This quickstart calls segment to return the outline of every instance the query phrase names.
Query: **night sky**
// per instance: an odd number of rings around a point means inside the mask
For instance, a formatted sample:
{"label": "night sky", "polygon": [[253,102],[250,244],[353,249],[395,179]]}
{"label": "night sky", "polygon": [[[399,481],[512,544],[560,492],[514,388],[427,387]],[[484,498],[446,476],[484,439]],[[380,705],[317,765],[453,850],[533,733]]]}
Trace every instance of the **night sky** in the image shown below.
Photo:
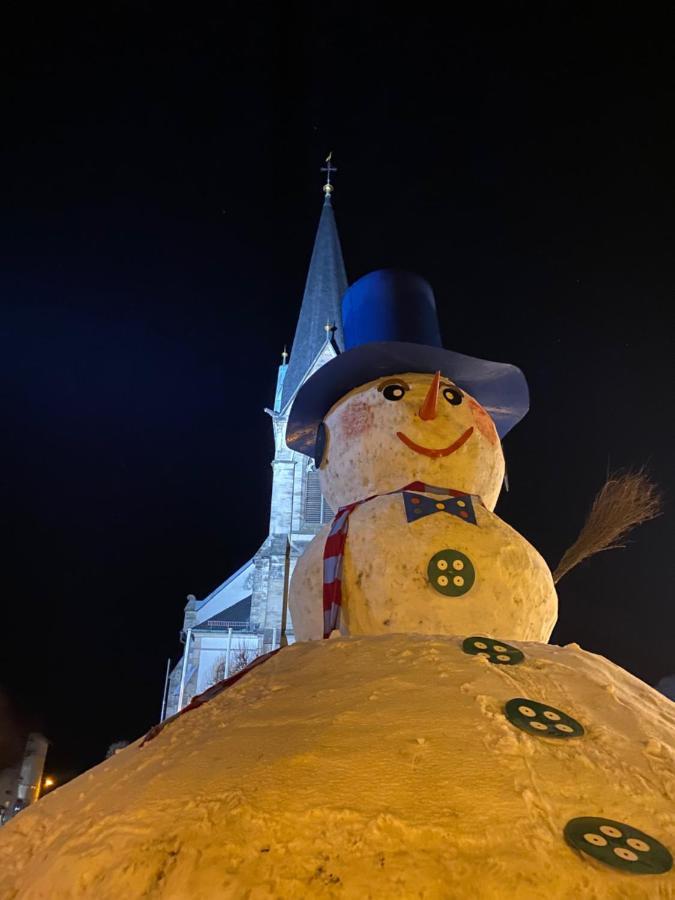
{"label": "night sky", "polygon": [[512,490],[497,510],[554,564],[574,538],[609,468],[646,464],[665,494],[665,515],[636,532],[627,550],[604,553],[560,582],[560,619],[552,640],[602,653],[652,684],[675,669],[673,413],[675,86],[672,22],[563,3],[514,4],[441,19],[410,10],[398,18],[391,4],[220,4],[212,9],[144,3],[93,4],[79,13],[25,4],[0,30],[1,329],[3,555],[0,684],[19,726],[42,729],[52,742],[47,769],[62,779],[101,760],[112,740],[133,739],[158,720],[167,657],[177,660],[185,596],[204,596],[253,554],[267,534],[273,443],[269,416],[280,352],[293,335],[322,198],[319,168],[330,149],[337,165],[335,210],[350,282],[371,269],[391,265],[418,271],[434,285],[446,347],[519,365],[530,380],[532,411],[504,442]]}

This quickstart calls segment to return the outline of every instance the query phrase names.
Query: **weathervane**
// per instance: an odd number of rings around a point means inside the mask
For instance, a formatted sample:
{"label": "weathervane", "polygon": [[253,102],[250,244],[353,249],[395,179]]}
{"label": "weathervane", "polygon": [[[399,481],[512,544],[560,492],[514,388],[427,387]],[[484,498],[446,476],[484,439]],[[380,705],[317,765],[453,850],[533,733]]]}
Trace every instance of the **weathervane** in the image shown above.
{"label": "weathervane", "polygon": [[326,172],[326,181],[323,187],[323,191],[327,199],[329,199],[333,189],[331,182],[331,174],[337,172],[337,168],[332,165],[332,150],[328,155],[325,161],[326,165],[321,168],[321,172]]}

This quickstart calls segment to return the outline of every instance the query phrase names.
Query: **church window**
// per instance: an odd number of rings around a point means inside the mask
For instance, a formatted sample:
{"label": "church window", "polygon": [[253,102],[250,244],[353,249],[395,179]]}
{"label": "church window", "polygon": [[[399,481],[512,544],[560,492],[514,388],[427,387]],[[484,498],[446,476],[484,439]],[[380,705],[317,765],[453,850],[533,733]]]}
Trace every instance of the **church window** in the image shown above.
{"label": "church window", "polygon": [[304,509],[303,517],[306,524],[323,524],[332,520],[333,516],[333,512],[329,505],[322,496],[320,488],[318,472],[313,469],[307,471],[305,482]]}

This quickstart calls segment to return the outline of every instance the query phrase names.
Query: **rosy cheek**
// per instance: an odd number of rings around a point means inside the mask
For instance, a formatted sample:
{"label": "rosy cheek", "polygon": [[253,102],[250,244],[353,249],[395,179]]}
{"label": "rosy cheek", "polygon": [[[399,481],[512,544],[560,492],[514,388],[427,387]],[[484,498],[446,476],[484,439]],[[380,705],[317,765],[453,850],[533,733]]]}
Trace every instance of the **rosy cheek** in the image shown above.
{"label": "rosy cheek", "polygon": [[476,426],[483,435],[494,445],[498,444],[499,438],[493,420],[484,408],[473,399],[469,399],[468,401]]}
{"label": "rosy cheek", "polygon": [[373,424],[373,411],[371,406],[363,401],[354,401],[345,408],[340,416],[340,423],[344,437],[352,439],[358,437],[370,430]]}

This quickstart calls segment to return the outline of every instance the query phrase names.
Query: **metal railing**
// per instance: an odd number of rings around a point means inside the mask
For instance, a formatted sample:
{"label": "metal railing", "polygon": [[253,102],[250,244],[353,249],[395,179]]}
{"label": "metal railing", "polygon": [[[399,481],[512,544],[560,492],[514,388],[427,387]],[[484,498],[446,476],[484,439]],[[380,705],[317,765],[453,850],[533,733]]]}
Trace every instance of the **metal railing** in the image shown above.
{"label": "metal railing", "polygon": [[193,630],[227,630],[231,628],[235,631],[247,631],[249,632],[259,630],[258,623],[253,623],[249,620],[241,621],[219,620],[208,620],[195,626]]}

